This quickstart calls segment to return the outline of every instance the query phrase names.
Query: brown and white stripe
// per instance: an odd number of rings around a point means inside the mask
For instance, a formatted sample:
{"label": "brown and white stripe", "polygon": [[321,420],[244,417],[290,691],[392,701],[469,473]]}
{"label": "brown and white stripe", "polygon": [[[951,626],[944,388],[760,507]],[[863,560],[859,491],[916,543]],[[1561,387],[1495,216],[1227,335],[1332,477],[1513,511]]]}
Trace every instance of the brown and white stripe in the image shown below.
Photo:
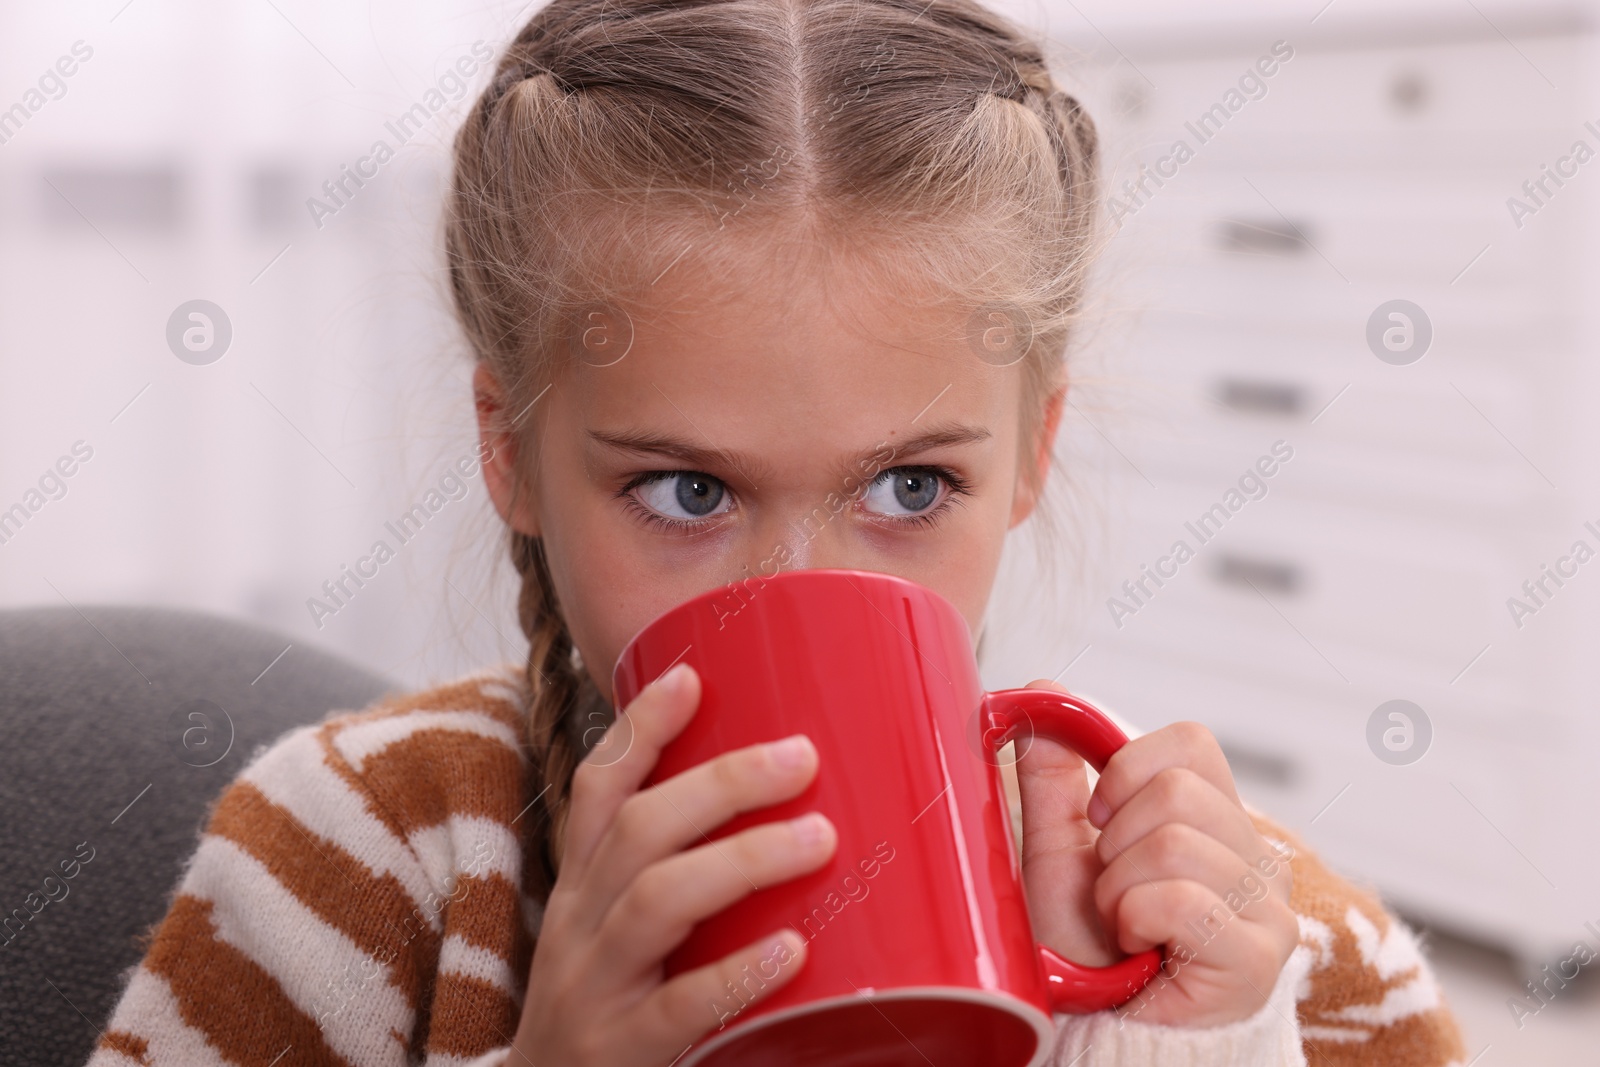
{"label": "brown and white stripe", "polygon": [[529,798],[520,722],[526,700],[518,669],[509,664],[415,696],[391,698],[361,711],[332,713],[319,723],[291,731],[259,754],[217,800],[168,913],[153,933],[146,956],[134,971],[90,1063],[103,1065],[276,1064],[388,1065],[493,1063],[514,1031],[541,908],[522,893],[522,844],[512,823]]}
{"label": "brown and white stripe", "polygon": [[[90,1067],[178,1067],[222,1063],[267,1067],[502,1067],[517,1026],[543,904],[525,894],[529,803],[539,795],[522,738],[529,699],[521,669],[510,663],[421,693],[390,696],[363,710],[330,712],[321,722],[290,731],[257,755],[215,803],[167,915],[155,929],[90,1061]],[[1377,899],[1330,872],[1301,841],[1253,810],[1259,832],[1294,846],[1292,906],[1300,918],[1301,943],[1259,1017],[1232,1027],[1189,1031],[1096,1017],[1059,1017],[1057,1059],[1079,1067],[1155,1059],[1169,1067],[1212,1062],[1445,1067],[1466,1058],[1460,1034],[1414,937]]]}

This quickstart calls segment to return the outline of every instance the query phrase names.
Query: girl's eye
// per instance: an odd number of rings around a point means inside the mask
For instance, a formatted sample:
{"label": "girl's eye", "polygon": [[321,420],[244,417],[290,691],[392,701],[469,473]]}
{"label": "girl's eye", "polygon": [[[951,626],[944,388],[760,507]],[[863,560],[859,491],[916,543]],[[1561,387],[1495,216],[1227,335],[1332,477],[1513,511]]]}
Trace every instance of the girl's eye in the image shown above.
{"label": "girl's eye", "polygon": [[922,514],[939,501],[944,476],[929,468],[901,467],[884,470],[876,477],[865,495],[863,503],[867,510],[886,516],[912,516]]}
{"label": "girl's eye", "polygon": [[651,510],[669,519],[692,522],[726,511],[732,502],[722,482],[714,477],[702,473],[689,471],[657,472],[636,486],[636,493],[641,502]]}

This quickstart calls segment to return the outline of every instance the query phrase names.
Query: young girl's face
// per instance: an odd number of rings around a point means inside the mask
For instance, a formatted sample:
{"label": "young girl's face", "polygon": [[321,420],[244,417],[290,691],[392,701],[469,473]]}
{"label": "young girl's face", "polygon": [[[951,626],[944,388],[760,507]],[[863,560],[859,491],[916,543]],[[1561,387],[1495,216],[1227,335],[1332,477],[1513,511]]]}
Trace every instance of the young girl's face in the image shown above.
{"label": "young girl's face", "polygon": [[[685,256],[649,288],[649,307],[618,305],[587,320],[587,346],[533,407],[531,437],[537,444],[530,495],[510,513],[514,451],[502,437],[484,471],[500,513],[523,532],[541,537],[568,627],[596,685],[609,701],[612,668],[627,640],[662,611],[716,586],[777,570],[842,567],[896,574],[936,590],[960,609],[975,637],[995,575],[1005,533],[1029,514],[1035,502],[1019,464],[1022,363],[1002,367],[980,358],[966,340],[965,314],[916,310],[836,263],[820,270],[751,271],[736,290],[710,293],[695,285],[691,257]],[[492,376],[480,366],[477,391],[498,392]],[[1027,462],[1047,463],[1048,445],[1027,451]]]}

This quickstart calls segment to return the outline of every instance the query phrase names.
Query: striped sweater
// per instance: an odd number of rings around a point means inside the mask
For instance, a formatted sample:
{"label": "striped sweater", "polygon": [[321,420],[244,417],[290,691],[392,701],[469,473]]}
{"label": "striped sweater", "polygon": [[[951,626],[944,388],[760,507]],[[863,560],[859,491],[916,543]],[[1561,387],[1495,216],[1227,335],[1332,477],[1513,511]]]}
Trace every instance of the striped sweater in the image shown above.
{"label": "striped sweater", "polygon": [[[541,902],[523,893],[539,859],[521,844],[540,808],[523,738],[528,697],[519,668],[508,664],[419,694],[387,697],[360,711],[336,711],[263,747],[215,802],[164,918],[153,928],[89,1063],[91,1067],[178,1067],[222,1063],[270,1067],[421,1065],[428,1067],[498,1067],[508,1061],[542,914]],[[1294,1064],[1441,1067],[1466,1059],[1457,1027],[1412,934],[1369,893],[1340,880],[1286,830],[1251,812],[1263,835],[1293,846],[1293,906],[1302,938],[1264,1006],[1250,1019],[1212,1030],[1174,1028],[1119,1019],[1115,1012],[1060,1017],[1050,1063],[1083,1067],[1116,1064]]]}

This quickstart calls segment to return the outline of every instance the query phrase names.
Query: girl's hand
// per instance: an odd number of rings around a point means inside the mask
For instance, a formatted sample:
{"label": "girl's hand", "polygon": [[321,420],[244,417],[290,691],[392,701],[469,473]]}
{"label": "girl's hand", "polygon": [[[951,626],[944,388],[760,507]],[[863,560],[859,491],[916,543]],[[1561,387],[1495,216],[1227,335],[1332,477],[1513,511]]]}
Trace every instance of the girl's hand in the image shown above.
{"label": "girl's hand", "polygon": [[[1132,740],[1111,757],[1091,796],[1083,759],[1062,746],[1036,736],[1017,762],[1023,817],[1023,874],[1034,928],[1041,941],[1066,958],[1087,965],[1103,965],[1152,947],[1166,946],[1166,962],[1140,995],[1118,1010],[1124,1018],[1177,1026],[1214,1027],[1249,1017],[1261,1009],[1299,938],[1298,921],[1288,905],[1292,879],[1287,859],[1262,838],[1238,798],[1227,762],[1211,732],[1195,722],[1179,722]],[[1040,679],[1029,686],[1066,692],[1061,686]]]}
{"label": "girl's hand", "polygon": [[[629,750],[613,763],[592,751],[576,770],[556,883],[550,892],[530,969],[525,1003],[513,1044],[512,1062],[585,1067],[669,1064],[700,1036],[787,983],[804,963],[805,939],[785,928],[718,961],[663,982],[663,960],[698,923],[759,888],[812,871],[832,857],[836,832],[820,812],[786,823],[767,823],[710,843],[705,834],[739,813],[793,798],[809,784],[817,770],[817,750],[801,735],[783,756],[785,741],[731,751],[640,792],[664,745],[682,730],[698,707],[701,683],[685,663],[645,688],[623,713],[631,730]],[[745,1002],[728,992],[731,981]]]}

